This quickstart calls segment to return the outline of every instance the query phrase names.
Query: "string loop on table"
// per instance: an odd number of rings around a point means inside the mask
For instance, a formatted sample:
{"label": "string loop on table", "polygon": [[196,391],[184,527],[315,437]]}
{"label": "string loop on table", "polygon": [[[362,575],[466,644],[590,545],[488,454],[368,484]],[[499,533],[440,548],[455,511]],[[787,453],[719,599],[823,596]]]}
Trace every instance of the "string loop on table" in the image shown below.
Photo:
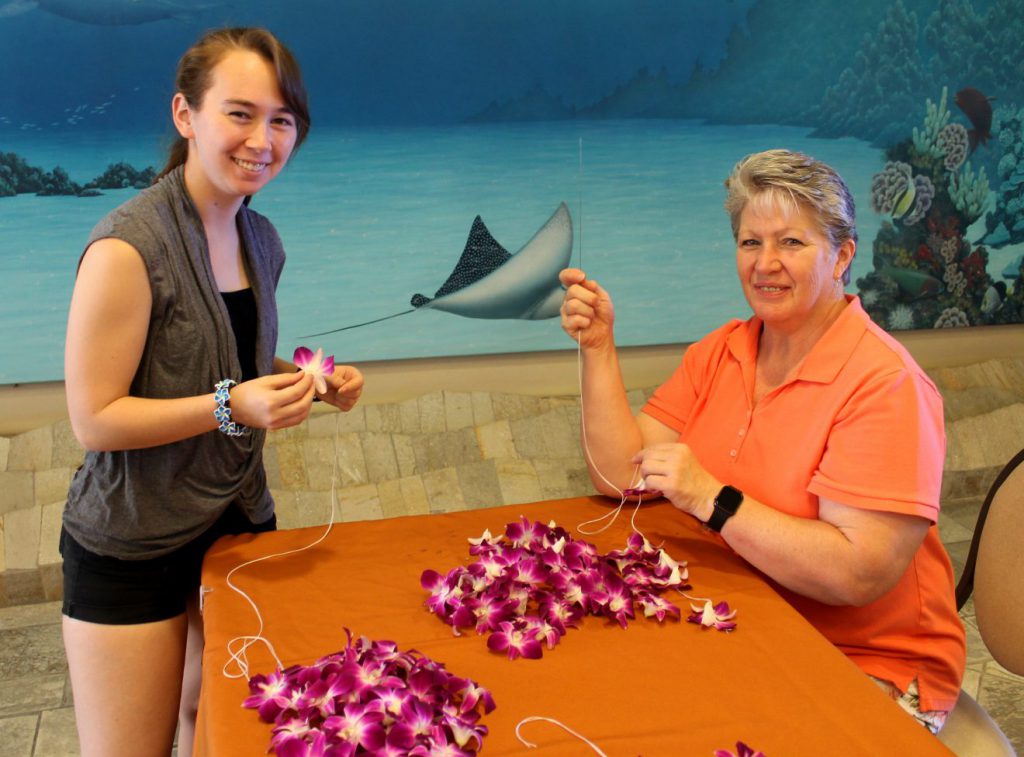
{"label": "string loop on table", "polygon": [[520,732],[522,726],[528,723],[540,721],[551,723],[561,728],[573,736],[587,744],[594,752],[602,757],[608,756],[595,744],[584,736],[569,727],[563,723],[555,719],[542,716],[530,716],[520,720],[516,727],[515,732],[517,738],[528,748],[537,748],[536,744],[525,739]]}
{"label": "string loop on table", "polygon": [[296,554],[311,549],[324,541],[331,531],[335,521],[337,509],[338,438],[340,433],[339,419],[341,414],[336,414],[335,423],[334,447],[331,494],[331,509],[330,518],[323,533],[311,543],[304,546],[255,558],[236,566],[229,571],[226,577],[226,584],[249,604],[258,619],[259,627],[255,634],[235,637],[228,641],[227,646],[229,657],[222,670],[224,676],[228,678],[251,678],[246,650],[257,643],[262,642],[267,648],[276,663],[278,670],[283,670],[284,666],[272,643],[262,635],[265,626],[264,621],[257,605],[251,596],[232,582],[232,576],[238,571],[246,567],[269,559]]}

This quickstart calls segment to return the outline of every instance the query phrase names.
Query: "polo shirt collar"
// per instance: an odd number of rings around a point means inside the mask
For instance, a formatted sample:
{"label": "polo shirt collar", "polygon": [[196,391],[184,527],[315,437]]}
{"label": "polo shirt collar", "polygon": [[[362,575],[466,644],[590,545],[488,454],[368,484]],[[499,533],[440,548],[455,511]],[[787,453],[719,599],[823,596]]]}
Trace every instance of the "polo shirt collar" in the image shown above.
{"label": "polo shirt collar", "polygon": [[[857,296],[845,295],[848,305],[806,356],[794,380],[828,383],[833,381],[848,361],[867,328],[867,317]],[[763,321],[754,315],[728,336],[727,345],[732,355],[743,365],[753,365],[756,360]]]}

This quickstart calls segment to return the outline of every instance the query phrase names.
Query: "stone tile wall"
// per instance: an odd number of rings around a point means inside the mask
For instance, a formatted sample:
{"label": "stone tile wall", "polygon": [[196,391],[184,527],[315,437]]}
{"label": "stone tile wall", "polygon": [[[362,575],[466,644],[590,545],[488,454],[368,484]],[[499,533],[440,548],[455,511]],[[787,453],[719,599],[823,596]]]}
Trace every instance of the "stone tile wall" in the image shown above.
{"label": "stone tile wall", "polygon": [[[302,426],[269,434],[265,455],[268,479],[278,507],[279,527],[290,528],[325,523],[330,518],[333,481],[338,505],[337,520],[348,521],[441,512],[593,493],[579,443],[579,406],[577,397],[538,397],[480,392],[438,392],[391,404],[363,404],[345,415],[320,406]],[[10,438],[0,437],[0,606],[56,599],[61,595],[60,557],[57,547],[64,496],[83,455],[66,419]],[[945,396],[947,454],[942,503],[981,497],[1000,468],[1024,443],[1024,357],[935,370],[931,375]],[[631,406],[637,411],[651,390],[631,391]]]}
{"label": "stone tile wall", "polygon": [[[509,394],[437,392],[394,404],[362,405],[343,415],[320,405],[303,425],[269,434],[264,456],[268,480],[277,504],[279,525],[284,529],[325,523],[330,518],[333,488],[339,510],[335,519],[348,521],[442,512],[593,493],[578,441],[579,411],[577,398],[520,396]],[[67,487],[83,455],[66,419],[10,438],[0,437],[0,606],[58,599],[62,594],[58,537]],[[635,410],[644,402],[647,393],[638,390],[629,394]]]}

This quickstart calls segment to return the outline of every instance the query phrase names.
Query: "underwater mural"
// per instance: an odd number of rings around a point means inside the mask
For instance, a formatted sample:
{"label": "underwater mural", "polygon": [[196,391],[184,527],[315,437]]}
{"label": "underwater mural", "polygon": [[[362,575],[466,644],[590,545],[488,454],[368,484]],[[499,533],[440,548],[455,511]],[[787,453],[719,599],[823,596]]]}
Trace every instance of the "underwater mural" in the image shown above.
{"label": "underwater mural", "polygon": [[[935,328],[1021,322],[1024,305],[1021,264],[1002,271],[1003,280],[994,279],[988,271],[989,254],[985,244],[971,244],[967,230],[980,219],[989,200],[990,187],[984,166],[974,171],[969,158],[991,135],[992,110],[987,98],[974,88],[957,92],[956,103],[967,114],[975,128],[969,129],[958,123],[951,123],[945,87],[937,104],[927,101],[927,114],[921,127],[912,129],[912,137],[886,150],[887,164],[872,180],[871,209],[887,217],[873,243],[873,271],[856,282],[863,304],[876,322],[891,330],[931,327]],[[994,220],[992,225],[999,225],[1005,236],[1005,222]]]}
{"label": "underwater mural", "polygon": [[267,25],[294,50],[304,70],[313,113],[311,137],[272,186],[253,199],[253,207],[271,217],[285,242],[289,260],[278,293],[283,355],[311,336],[343,362],[567,349],[556,315],[561,295],[556,272],[566,264],[583,265],[616,300],[617,338],[624,345],[691,342],[726,320],[749,315],[738,283],[722,182],[738,158],[774,146],[802,150],[837,167],[857,201],[859,238],[851,286],[875,321],[888,330],[1024,323],[1024,0],[864,0],[858,3],[737,0],[714,4],[691,0],[524,0],[512,4],[489,0],[305,0],[301,2],[180,0],[0,0],[0,93],[0,323],[0,384],[61,380],[67,309],[77,261],[90,229],[102,216],[151,181],[170,136],[169,104],[176,56],[206,29],[226,25]]}

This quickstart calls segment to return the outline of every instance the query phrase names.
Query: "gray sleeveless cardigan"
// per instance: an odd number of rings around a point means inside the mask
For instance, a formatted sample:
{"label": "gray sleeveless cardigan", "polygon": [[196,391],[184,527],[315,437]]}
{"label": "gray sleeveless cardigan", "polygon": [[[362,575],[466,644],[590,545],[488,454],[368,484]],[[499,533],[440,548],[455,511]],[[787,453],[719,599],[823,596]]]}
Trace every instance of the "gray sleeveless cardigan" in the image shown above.
{"label": "gray sleeveless cardigan", "polygon": [[[266,482],[261,454],[266,432],[254,429],[244,436],[231,438],[215,430],[170,444],[147,449],[87,453],[71,484],[62,522],[69,534],[89,551],[123,559],[144,559],[160,556],[183,546],[211,526],[230,503],[235,501],[254,523],[270,519],[274,507]],[[182,167],[111,212],[94,229],[88,242],[114,237],[133,245],[146,264],[152,293],[152,311],[144,350],[129,391],[133,397],[172,398],[209,394],[221,378],[242,379],[230,318],[215,283],[202,221],[185,187]],[[284,251],[279,237],[268,219],[242,205],[237,217],[244,258],[258,310],[256,362],[260,376],[272,372],[278,329],[275,292],[284,262]]]}

